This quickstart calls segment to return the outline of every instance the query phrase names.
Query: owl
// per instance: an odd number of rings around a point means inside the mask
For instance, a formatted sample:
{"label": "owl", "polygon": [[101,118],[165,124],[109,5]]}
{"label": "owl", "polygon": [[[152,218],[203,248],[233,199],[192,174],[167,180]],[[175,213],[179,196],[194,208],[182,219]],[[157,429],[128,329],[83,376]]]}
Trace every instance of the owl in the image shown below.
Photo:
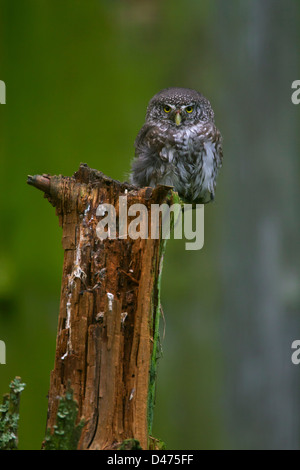
{"label": "owl", "polygon": [[135,141],[135,157],[132,163],[130,179],[132,184],[139,187],[149,186],[154,187],[159,184],[172,186],[184,202],[201,204],[209,202],[214,199],[217,175],[222,163],[223,156],[221,135],[214,122],[214,113],[209,101],[200,93],[191,89],[171,87],[160,91],[149,102],[146,115],[145,123],[139,132]]}

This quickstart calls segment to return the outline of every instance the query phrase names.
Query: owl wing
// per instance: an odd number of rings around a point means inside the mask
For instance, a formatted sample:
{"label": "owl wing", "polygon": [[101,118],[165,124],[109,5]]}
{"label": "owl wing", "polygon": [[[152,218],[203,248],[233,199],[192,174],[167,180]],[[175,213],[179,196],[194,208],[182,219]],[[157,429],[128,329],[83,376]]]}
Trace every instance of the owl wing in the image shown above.
{"label": "owl wing", "polygon": [[194,164],[194,176],[192,182],[192,191],[194,199],[205,203],[214,198],[217,176],[223,160],[222,139],[220,132],[212,122],[198,125],[193,130],[193,134],[191,146]]}
{"label": "owl wing", "polygon": [[217,167],[218,169],[221,168],[223,161],[223,153],[222,142],[223,140],[220,132],[214,125],[214,131],[212,134],[212,140],[211,138],[212,143],[214,146],[215,150],[215,154]]}
{"label": "owl wing", "polygon": [[153,186],[159,180],[162,163],[160,156],[161,151],[163,147],[163,142],[161,138],[161,131],[155,126],[146,123],[139,132],[135,141],[135,157],[132,163],[131,172],[131,182],[136,185],[141,187],[148,186]]}
{"label": "owl wing", "polygon": [[193,151],[197,154],[209,147],[211,152],[213,153],[216,170],[221,168],[223,160],[222,137],[220,132],[217,128],[214,123],[207,123],[198,127],[197,131],[194,136],[193,143]]}

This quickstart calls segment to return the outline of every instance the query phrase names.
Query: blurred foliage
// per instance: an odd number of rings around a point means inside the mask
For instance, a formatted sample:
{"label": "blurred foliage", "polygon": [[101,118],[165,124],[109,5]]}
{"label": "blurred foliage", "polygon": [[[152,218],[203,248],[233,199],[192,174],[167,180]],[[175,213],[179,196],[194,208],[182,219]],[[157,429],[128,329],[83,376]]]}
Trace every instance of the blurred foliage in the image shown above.
{"label": "blurred foliage", "polygon": [[[45,432],[49,375],[53,367],[63,254],[61,243],[61,232],[54,210],[41,194],[26,185],[26,175],[43,173],[73,175],[82,161],[116,179],[126,180],[134,150],[134,139],[143,122],[147,103],[154,93],[167,86],[184,86],[198,89],[212,101],[218,126],[230,135],[230,114],[235,113],[234,107],[225,109],[223,97],[226,92],[222,82],[223,72],[232,51],[226,50],[220,55],[223,38],[218,29],[219,1],[172,0],[88,0],[30,0],[22,1],[0,0],[0,79],[5,81],[7,88],[7,104],[1,107],[0,120],[1,131],[0,148],[1,170],[0,227],[0,339],[6,342],[7,365],[0,365],[0,394],[4,392],[9,377],[20,374],[27,383],[27,392],[23,399],[19,433],[22,449],[39,449]],[[173,240],[168,243],[162,282],[162,300],[166,322],[166,335],[163,345],[163,356],[159,364],[153,434],[165,441],[168,449],[217,448],[227,447],[228,438],[225,431],[222,386],[225,370],[222,357],[220,322],[222,312],[220,254],[222,209],[229,199],[228,185],[232,184],[234,176],[224,179],[220,176],[216,202],[205,210],[205,247],[199,252],[185,251],[183,241]],[[224,15],[230,18],[238,15],[243,1],[229,2]],[[239,56],[234,63],[229,59],[227,72],[238,82]]]}

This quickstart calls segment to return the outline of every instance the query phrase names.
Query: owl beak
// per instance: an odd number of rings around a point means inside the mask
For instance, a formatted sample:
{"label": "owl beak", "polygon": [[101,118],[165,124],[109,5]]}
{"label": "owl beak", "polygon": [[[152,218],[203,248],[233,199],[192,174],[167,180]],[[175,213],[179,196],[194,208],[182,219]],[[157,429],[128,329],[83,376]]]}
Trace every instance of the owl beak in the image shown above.
{"label": "owl beak", "polygon": [[177,110],[175,114],[175,122],[177,126],[180,125],[180,124],[182,120],[181,113],[180,115],[180,110]]}

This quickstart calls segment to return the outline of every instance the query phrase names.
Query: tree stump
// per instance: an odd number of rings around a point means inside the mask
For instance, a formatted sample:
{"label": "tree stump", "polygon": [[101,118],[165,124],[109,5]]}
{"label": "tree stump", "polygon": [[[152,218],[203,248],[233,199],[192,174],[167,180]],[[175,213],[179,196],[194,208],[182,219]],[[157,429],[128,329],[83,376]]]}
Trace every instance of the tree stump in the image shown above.
{"label": "tree stump", "polygon": [[[137,439],[143,449],[149,449],[149,436],[151,432],[154,398],[158,336],[158,322],[160,313],[159,284],[162,265],[164,242],[159,235],[158,239],[144,238],[133,239],[124,236],[118,223],[116,227],[116,238],[100,239],[95,231],[99,222],[99,209],[108,203],[115,207],[117,219],[120,214],[120,196],[127,197],[127,208],[135,204],[143,204],[147,207],[150,227],[150,204],[163,204],[170,193],[170,187],[145,188],[141,189],[113,180],[97,170],[93,170],[81,163],[79,170],[71,177],[40,175],[28,178],[28,184],[42,190],[55,209],[63,230],[62,241],[64,257],[54,370],[51,373],[50,382],[47,427],[52,428],[55,423],[59,399],[64,394],[70,382],[78,407],[78,418],[84,417],[85,423],[77,449],[116,449],[127,439]],[[133,219],[126,215],[127,225]]]}

